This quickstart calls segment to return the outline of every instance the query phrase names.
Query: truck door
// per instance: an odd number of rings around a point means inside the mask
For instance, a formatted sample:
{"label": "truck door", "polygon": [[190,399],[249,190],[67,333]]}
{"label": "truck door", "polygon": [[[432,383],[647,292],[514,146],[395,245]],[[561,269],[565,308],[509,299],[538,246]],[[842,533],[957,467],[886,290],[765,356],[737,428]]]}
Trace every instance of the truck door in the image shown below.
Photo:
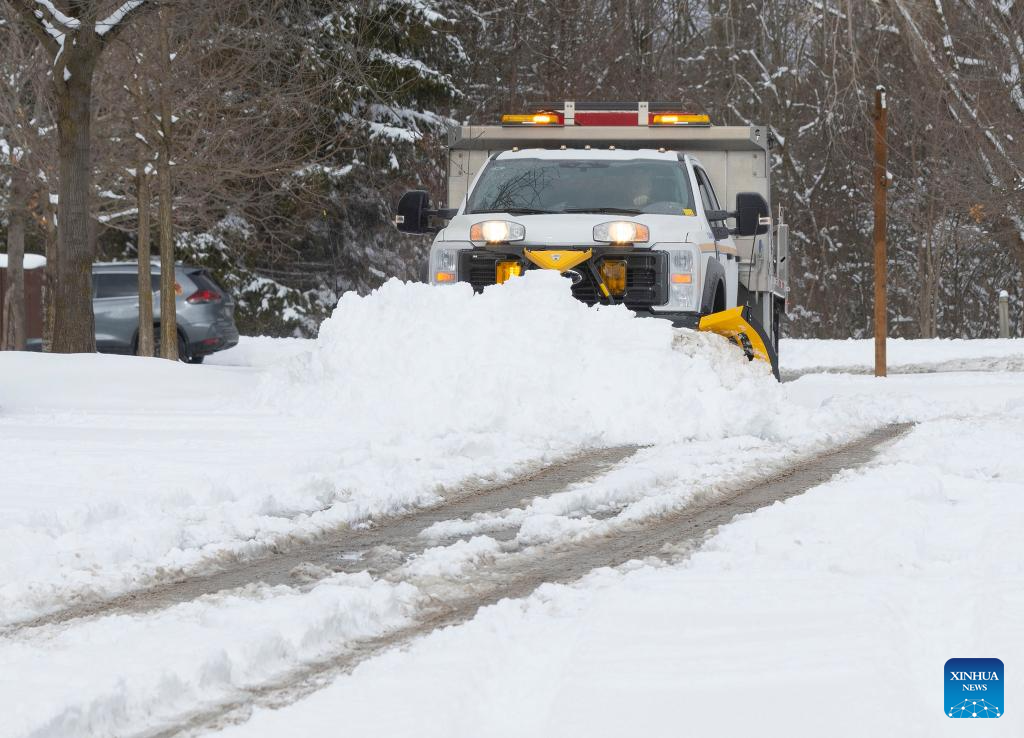
{"label": "truck door", "polygon": [[[726,276],[726,307],[733,307],[737,304],[738,282],[738,257],[736,247],[731,235],[723,239],[716,239],[717,251],[717,258],[724,268]],[[694,172],[704,211],[722,210],[709,178],[701,166],[695,163]],[[707,223],[707,227],[711,232],[711,224]]]}

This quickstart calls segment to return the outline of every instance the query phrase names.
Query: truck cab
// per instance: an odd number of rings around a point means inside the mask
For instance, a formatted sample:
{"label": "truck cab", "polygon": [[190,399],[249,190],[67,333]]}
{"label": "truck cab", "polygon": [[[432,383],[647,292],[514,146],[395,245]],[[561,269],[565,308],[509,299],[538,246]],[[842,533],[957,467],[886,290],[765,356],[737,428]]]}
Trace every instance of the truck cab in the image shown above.
{"label": "truck cab", "polygon": [[[405,232],[435,234],[429,257],[429,281],[437,286],[466,282],[479,291],[537,268],[556,269],[570,279],[573,296],[589,304],[622,304],[639,315],[665,319],[680,327],[714,329],[732,339],[751,356],[768,360],[777,376],[777,344],[785,297],[785,225],[770,222],[769,131],[761,126],[712,127],[706,116],[679,113],[677,104],[579,104],[571,102],[537,105],[534,113],[505,115],[500,126],[462,126],[451,130],[448,151],[448,209],[433,209],[425,191],[407,192],[399,206],[395,224]],[[740,308],[753,333],[721,317]]]}

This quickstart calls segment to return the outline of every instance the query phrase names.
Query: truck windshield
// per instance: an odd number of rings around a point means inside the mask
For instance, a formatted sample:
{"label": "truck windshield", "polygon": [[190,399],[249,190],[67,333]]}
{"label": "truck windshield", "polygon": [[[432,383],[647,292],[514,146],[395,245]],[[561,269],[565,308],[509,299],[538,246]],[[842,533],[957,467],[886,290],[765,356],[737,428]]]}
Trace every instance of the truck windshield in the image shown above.
{"label": "truck windshield", "polygon": [[680,162],[646,159],[620,160],[567,160],[524,158],[493,161],[482,174],[468,201],[466,213],[511,212],[526,214],[544,213],[587,212],[630,214],[648,213],[682,215],[693,215],[693,198],[684,167]]}

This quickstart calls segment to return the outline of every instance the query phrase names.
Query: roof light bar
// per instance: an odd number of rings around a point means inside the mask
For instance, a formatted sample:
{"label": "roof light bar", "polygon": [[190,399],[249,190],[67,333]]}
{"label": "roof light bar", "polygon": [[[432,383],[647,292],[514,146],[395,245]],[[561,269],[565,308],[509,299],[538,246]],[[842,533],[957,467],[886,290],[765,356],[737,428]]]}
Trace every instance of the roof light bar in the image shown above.
{"label": "roof light bar", "polygon": [[[663,103],[632,103],[633,110],[623,110],[628,104],[591,104],[584,106],[590,109],[578,109],[574,103],[564,103],[565,109],[572,108],[571,114],[551,108],[537,108],[536,112],[521,114],[504,114],[501,119],[502,126],[510,127],[523,126],[550,126],[559,127],[566,126],[683,126],[708,127],[712,125],[708,115],[674,112]],[[659,108],[660,112],[648,112],[648,108]]]}

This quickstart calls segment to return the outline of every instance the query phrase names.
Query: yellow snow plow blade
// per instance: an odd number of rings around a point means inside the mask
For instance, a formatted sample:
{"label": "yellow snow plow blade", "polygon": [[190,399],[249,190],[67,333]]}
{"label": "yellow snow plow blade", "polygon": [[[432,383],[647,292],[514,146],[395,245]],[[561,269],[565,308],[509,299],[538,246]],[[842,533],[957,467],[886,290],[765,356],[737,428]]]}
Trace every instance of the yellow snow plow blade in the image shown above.
{"label": "yellow snow plow blade", "polygon": [[757,359],[767,362],[771,367],[773,373],[778,380],[779,376],[778,359],[770,338],[761,326],[752,316],[748,307],[741,306],[701,317],[698,327],[700,331],[714,332],[736,343],[750,360]]}
{"label": "yellow snow plow blade", "polygon": [[544,269],[552,269],[561,272],[571,269],[590,259],[593,253],[592,248],[584,251],[572,250],[536,250],[524,249],[523,253],[531,262]]}

